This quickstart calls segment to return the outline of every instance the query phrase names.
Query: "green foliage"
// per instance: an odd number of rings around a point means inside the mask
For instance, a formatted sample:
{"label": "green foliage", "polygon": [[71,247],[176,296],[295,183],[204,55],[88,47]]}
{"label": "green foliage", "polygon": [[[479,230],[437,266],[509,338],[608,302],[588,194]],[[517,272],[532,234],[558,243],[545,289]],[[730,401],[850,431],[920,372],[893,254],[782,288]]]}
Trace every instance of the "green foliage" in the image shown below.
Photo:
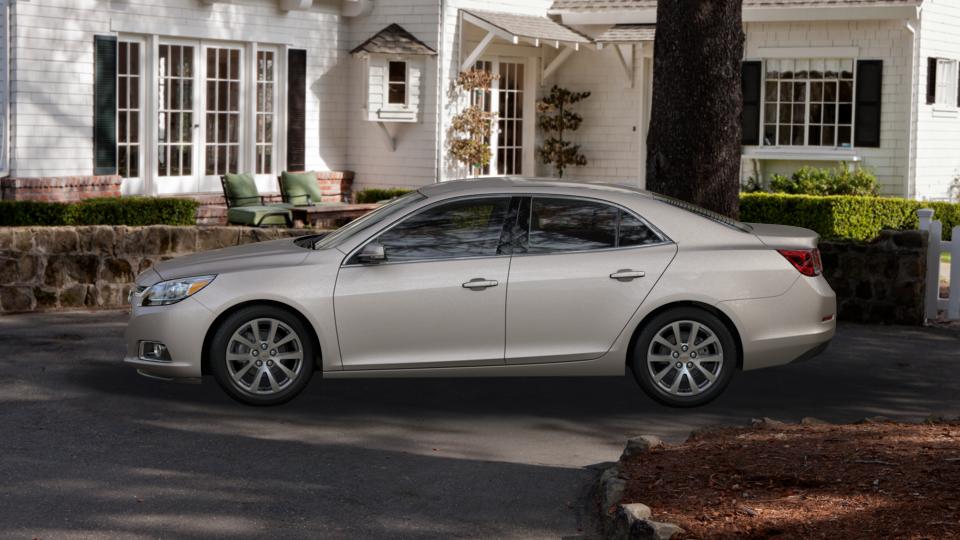
{"label": "green foliage", "polygon": [[369,188],[357,192],[355,197],[357,203],[363,204],[366,203],[374,203],[398,197],[410,192],[411,190],[399,188],[391,188],[387,189],[375,188]]}
{"label": "green foliage", "polygon": [[75,203],[63,203],[28,201],[0,201],[0,226],[60,226],[83,225],[125,225],[138,226],[159,224],[172,225],[194,225],[199,203],[191,199],[173,198],[123,197],[125,198],[97,198]]}
{"label": "green foliage", "polygon": [[771,223],[797,226],[814,230],[824,238],[836,238],[868,241],[878,236],[880,230],[887,229],[909,230],[918,228],[917,210],[921,208],[932,208],[935,212],[935,219],[942,221],[945,239],[949,239],[951,229],[960,223],[960,204],[945,202],[918,201],[909,199],[897,198],[850,196],[817,196],[761,193],[741,194],[740,203],[740,220],[747,222]]}
{"label": "green foliage", "polygon": [[831,195],[877,195],[877,180],[874,174],[858,166],[851,172],[844,162],[840,167],[833,169],[818,168],[805,166],[796,171],[789,177],[777,174],[773,175],[770,184],[770,191],[776,193],[826,196]]}
{"label": "green foliage", "polygon": [[578,129],[583,120],[582,116],[570,110],[571,106],[589,97],[591,92],[574,92],[554,85],[546,96],[537,103],[537,110],[540,114],[538,118],[538,127],[548,135],[542,146],[537,149],[537,153],[542,163],[553,166],[558,176],[562,177],[565,169],[569,166],[582,166],[587,164],[587,159],[580,151],[580,145],[575,145],[564,138],[565,132],[574,131]]}

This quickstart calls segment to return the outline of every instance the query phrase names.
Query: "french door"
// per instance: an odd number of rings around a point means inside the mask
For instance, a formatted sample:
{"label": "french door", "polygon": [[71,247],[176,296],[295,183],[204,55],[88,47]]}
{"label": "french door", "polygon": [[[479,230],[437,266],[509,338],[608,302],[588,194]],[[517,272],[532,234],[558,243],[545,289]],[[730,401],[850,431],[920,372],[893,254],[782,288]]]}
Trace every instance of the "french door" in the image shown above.
{"label": "french door", "polygon": [[260,48],[253,44],[212,43],[182,40],[160,40],[155,53],[156,117],[155,192],[159,194],[214,191],[221,190],[219,179],[224,173],[255,173],[265,189],[275,189],[275,178],[278,168],[275,145],[278,138],[277,116],[279,93],[275,91],[278,81],[278,50],[268,47]]}
{"label": "french door", "polygon": [[485,111],[495,114],[496,119],[489,141],[491,152],[491,159],[488,165],[473,173],[483,175],[518,175],[525,174],[525,160],[529,158],[528,153],[532,151],[528,116],[530,107],[528,102],[533,96],[526,95],[526,60],[521,58],[498,57],[477,61],[476,68],[490,72],[495,76],[490,91],[474,96],[475,103],[479,101]]}

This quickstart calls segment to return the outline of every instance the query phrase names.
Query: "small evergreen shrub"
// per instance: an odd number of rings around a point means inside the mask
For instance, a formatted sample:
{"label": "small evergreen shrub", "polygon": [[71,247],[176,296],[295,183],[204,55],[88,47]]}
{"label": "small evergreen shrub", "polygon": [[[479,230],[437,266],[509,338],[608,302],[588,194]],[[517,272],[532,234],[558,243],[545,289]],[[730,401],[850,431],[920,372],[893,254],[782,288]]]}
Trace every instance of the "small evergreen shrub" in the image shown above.
{"label": "small evergreen shrub", "polygon": [[356,202],[361,204],[366,203],[374,203],[398,197],[410,192],[412,190],[400,188],[390,188],[386,189],[376,188],[371,188],[358,191],[356,194]]}
{"label": "small evergreen shrub", "polygon": [[73,203],[42,202],[36,201],[0,201],[0,226],[62,226],[85,225],[127,225],[134,226],[157,225],[194,225],[196,221],[196,213],[199,203],[193,199],[177,198],[125,197],[121,198],[96,198]]}
{"label": "small evergreen shrub", "polygon": [[828,169],[805,166],[796,171],[789,177],[777,174],[773,175],[770,182],[770,191],[774,193],[827,196],[834,195],[877,195],[877,180],[875,175],[861,167],[857,167],[852,171],[844,164],[837,168]]}

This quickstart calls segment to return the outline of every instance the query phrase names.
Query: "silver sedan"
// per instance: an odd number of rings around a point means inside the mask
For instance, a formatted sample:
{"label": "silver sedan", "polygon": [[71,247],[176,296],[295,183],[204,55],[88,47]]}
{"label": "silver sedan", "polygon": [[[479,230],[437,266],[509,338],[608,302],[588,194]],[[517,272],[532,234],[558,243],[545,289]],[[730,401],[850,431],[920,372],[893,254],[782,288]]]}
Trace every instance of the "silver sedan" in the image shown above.
{"label": "silver sedan", "polygon": [[827,346],[835,331],[836,296],[822,275],[816,233],[796,227],[741,223],[676,200],[630,188],[529,179],[491,178],[435,184],[403,196],[329,234],[252,244],[186,256],[161,263],[137,276],[127,333],[126,361],[145,375],[165,379],[195,379],[210,374],[229,395],[249,405],[282,404],[302,391],[316,372],[324,378],[510,376],[616,376],[630,370],[643,390],[653,399],[672,406],[700,406],[720,394],[737,371],[781,365],[815,356]]}

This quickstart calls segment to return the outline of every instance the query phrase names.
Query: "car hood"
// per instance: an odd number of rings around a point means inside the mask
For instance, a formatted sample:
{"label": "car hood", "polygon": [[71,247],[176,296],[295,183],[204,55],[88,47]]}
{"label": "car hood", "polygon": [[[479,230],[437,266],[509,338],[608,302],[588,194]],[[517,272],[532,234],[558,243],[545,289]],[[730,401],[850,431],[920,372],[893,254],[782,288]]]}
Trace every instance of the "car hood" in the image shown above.
{"label": "car hood", "polygon": [[815,231],[799,227],[774,224],[752,223],[747,223],[752,228],[751,232],[757,236],[762,242],[772,248],[797,249],[811,249],[817,247],[819,236]]}
{"label": "car hood", "polygon": [[164,280],[186,277],[224,273],[274,267],[294,266],[302,263],[311,251],[295,244],[293,238],[247,244],[188,255],[164,261],[152,267]]}

